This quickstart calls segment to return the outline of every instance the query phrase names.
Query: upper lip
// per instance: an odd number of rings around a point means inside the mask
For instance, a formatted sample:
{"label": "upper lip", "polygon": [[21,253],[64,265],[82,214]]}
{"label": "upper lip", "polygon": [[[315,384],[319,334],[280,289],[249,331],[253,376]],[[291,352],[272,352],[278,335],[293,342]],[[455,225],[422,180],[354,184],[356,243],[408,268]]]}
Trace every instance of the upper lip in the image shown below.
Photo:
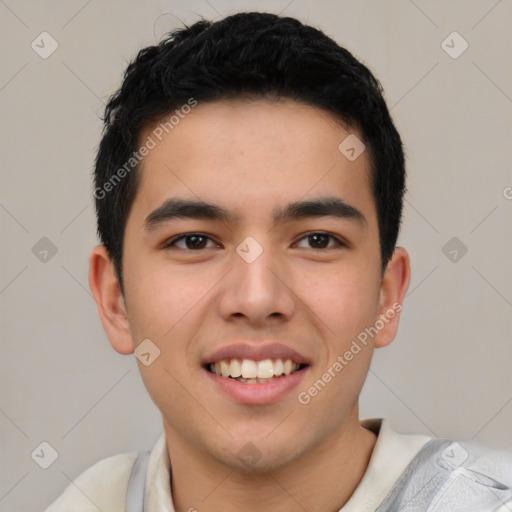
{"label": "upper lip", "polygon": [[290,359],[294,362],[301,364],[310,364],[309,359],[291,348],[281,344],[275,343],[263,345],[259,342],[261,344],[255,345],[244,343],[237,343],[224,346],[216,350],[204,359],[203,364],[205,365],[223,360],[236,359],[247,359],[257,361],[268,359]]}

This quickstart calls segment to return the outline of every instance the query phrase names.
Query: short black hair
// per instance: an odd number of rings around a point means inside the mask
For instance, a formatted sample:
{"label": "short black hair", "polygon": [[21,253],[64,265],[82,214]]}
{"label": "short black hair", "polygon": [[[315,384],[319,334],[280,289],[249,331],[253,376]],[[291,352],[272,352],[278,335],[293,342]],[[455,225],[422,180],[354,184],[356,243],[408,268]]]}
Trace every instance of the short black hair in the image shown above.
{"label": "short black hair", "polygon": [[358,130],[369,153],[371,183],[378,219],[381,263],[383,272],[394,251],[400,227],[406,175],[402,142],[391,118],[382,93],[382,86],[368,68],[326,34],[293,18],[262,12],[240,12],[214,22],[202,19],[194,24],[169,32],[159,44],[142,49],[126,69],[121,87],[110,98],[105,108],[103,135],[96,156],[94,174],[94,192],[99,236],[111,259],[124,296],[122,265],[123,241],[126,222],[137,191],[139,180],[139,152],[141,131],[191,101],[202,102],[238,98],[289,99],[328,111]]}

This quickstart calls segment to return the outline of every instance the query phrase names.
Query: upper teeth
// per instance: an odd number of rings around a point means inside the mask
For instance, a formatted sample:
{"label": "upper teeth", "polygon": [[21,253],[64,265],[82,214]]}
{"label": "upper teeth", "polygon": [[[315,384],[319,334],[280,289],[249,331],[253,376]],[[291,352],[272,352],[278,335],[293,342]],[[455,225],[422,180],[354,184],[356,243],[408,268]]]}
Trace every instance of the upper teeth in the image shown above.
{"label": "upper teeth", "polygon": [[274,376],[289,375],[300,368],[300,364],[294,362],[290,359],[277,359],[273,360],[269,359],[258,361],[247,359],[232,359],[230,360],[223,360],[210,364],[210,370],[218,375],[225,377],[231,377],[236,378],[241,377],[246,379],[257,378],[270,378]]}

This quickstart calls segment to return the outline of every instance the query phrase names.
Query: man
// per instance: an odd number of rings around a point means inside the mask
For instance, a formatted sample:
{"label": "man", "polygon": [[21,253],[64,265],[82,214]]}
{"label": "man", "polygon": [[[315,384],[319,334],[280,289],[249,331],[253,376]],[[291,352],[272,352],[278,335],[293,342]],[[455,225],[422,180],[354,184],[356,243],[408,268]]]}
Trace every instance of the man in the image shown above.
{"label": "man", "polygon": [[214,23],[203,21],[172,33],[157,46],[143,49],[127,69],[122,86],[106,106],[105,129],[96,160],[94,192],[101,243],[91,254],[89,280],[103,325],[114,349],[123,355],[135,353],[145,386],[162,415],[164,432],[150,454],[128,453],[104,459],[85,471],[47,511],[255,511],[264,510],[324,512],[512,510],[512,454],[492,452],[475,444],[396,434],[385,419],[359,420],[358,399],[370,365],[373,350],[388,345],[394,339],[410,275],[408,252],[396,246],[405,187],[405,168],[401,141],[382,97],[380,85],[365,66],[321,32],[294,19],[263,13],[239,13]]}

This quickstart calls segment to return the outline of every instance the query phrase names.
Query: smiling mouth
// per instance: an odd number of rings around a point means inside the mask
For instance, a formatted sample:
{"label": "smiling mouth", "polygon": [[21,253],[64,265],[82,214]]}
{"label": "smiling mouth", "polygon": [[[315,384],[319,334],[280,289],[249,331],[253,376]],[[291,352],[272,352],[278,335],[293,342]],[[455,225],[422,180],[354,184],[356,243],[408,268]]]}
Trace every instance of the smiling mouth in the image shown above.
{"label": "smiling mouth", "polygon": [[307,364],[302,364],[295,362],[290,359],[281,359],[267,359],[258,361],[247,359],[226,359],[206,364],[205,369],[210,372],[222,377],[238,381],[242,383],[253,384],[269,383],[286,377],[302,370],[308,366]]}

